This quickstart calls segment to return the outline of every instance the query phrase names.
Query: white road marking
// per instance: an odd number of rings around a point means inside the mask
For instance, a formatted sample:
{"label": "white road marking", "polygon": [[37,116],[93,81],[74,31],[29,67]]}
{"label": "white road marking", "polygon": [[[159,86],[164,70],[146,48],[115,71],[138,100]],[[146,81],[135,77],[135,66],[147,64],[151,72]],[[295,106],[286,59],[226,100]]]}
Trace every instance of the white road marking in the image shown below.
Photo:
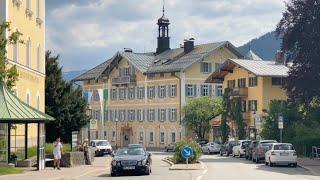
{"label": "white road marking", "polygon": [[202,170],[202,175],[198,176],[196,180],[200,180],[204,177],[202,176],[206,174],[208,170],[206,168],[203,172]]}

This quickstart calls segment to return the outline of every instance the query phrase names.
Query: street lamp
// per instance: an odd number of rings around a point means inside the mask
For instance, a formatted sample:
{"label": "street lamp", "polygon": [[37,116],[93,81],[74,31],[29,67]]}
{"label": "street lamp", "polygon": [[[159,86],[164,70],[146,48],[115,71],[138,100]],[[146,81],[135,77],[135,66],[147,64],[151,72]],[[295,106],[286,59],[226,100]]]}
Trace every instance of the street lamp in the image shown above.
{"label": "street lamp", "polygon": [[119,120],[118,119],[117,117],[115,120],[116,124],[116,129],[115,136],[116,146],[116,150],[118,148],[117,145],[117,124]]}
{"label": "street lamp", "polygon": [[87,106],[86,113],[89,118],[88,125],[88,140],[90,143],[90,121],[92,117],[92,109],[90,105],[88,104]]}
{"label": "street lamp", "polygon": [[254,140],[256,140],[257,132],[256,117],[257,119],[256,115],[256,111],[253,112],[254,124],[254,130],[253,128],[254,132]]}

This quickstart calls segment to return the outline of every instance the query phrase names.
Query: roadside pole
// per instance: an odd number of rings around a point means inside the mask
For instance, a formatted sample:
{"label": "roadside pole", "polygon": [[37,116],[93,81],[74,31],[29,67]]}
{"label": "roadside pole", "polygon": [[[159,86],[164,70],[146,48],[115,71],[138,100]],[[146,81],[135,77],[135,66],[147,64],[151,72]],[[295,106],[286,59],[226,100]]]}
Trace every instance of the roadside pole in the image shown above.
{"label": "roadside pole", "polygon": [[280,143],[282,143],[282,138],[283,134],[282,136],[283,124],[283,116],[279,116],[278,119],[278,127],[280,131]]}

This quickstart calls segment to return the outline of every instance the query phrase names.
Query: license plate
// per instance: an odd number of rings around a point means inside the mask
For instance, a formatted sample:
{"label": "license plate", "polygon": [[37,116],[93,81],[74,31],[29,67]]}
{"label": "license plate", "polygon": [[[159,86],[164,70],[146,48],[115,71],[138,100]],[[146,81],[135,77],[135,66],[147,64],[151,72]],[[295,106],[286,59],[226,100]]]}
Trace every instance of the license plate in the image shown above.
{"label": "license plate", "polygon": [[280,156],[288,156],[290,154],[288,153],[280,153]]}
{"label": "license plate", "polygon": [[125,170],[131,170],[135,169],[135,166],[127,166],[122,168]]}

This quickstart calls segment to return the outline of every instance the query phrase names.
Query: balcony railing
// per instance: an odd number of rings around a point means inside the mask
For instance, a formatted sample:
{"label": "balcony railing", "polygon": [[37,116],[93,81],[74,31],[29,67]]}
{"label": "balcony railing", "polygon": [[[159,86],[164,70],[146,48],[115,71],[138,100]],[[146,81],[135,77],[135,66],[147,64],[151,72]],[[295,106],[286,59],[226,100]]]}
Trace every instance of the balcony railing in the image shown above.
{"label": "balcony railing", "polygon": [[247,97],[248,95],[248,88],[244,88],[246,87],[242,88],[233,88],[230,93],[230,97]]}
{"label": "balcony railing", "polygon": [[135,83],[136,81],[136,76],[132,75],[133,76],[127,76],[117,77],[112,79],[112,84],[115,85],[128,84]]}
{"label": "balcony railing", "polygon": [[249,112],[244,112],[242,113],[243,119],[249,121],[250,119],[250,112],[248,111]]}

